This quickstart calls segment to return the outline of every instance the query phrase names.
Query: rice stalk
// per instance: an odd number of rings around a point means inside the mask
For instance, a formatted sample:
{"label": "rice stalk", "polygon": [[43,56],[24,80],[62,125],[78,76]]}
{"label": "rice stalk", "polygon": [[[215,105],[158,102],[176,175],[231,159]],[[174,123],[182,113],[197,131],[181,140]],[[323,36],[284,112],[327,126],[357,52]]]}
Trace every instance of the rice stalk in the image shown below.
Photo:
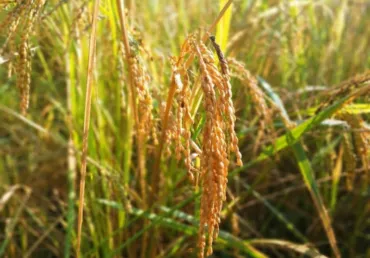
{"label": "rice stalk", "polygon": [[[152,111],[153,108],[151,95],[149,91],[149,78],[139,58],[139,44],[133,38],[129,36],[122,5],[120,0],[117,0],[117,4],[119,12],[119,18],[122,34],[122,39],[125,51],[125,56],[129,71],[128,75],[129,79],[129,87],[130,101],[129,105],[133,113],[134,120],[135,122],[136,140],[138,167],[138,179],[140,187],[143,207],[144,209],[148,208],[147,178],[146,163],[146,143],[151,135],[155,143],[157,142],[156,131]],[[145,251],[147,249],[149,233],[145,231],[142,241],[142,247]],[[144,224],[147,225],[149,221],[145,220]],[[146,254],[142,251],[142,255]]]}
{"label": "rice stalk", "polygon": [[83,138],[82,149],[81,166],[80,181],[79,204],[77,228],[77,235],[76,258],[80,257],[81,242],[82,236],[83,211],[84,209],[84,198],[86,175],[87,161],[88,143],[88,139],[90,123],[91,105],[92,90],[94,78],[95,61],[96,51],[96,40],[97,20],[99,9],[99,0],[96,0],[94,4],[94,8],[92,20],[92,27],[90,36],[89,47],[89,56],[88,61],[87,80],[86,89],[85,106],[84,121]]}
{"label": "rice stalk", "polygon": [[139,178],[141,193],[145,207],[147,204],[146,173],[146,166],[145,162],[146,150],[145,144],[150,133],[153,127],[152,106],[152,99],[148,89],[148,77],[145,73],[143,68],[140,64],[137,54],[136,43],[132,40],[130,41],[127,29],[122,5],[121,1],[117,0],[117,4],[119,11],[119,20],[122,31],[122,39],[124,46],[126,57],[126,62],[129,68],[129,72],[128,76],[129,80],[130,106],[133,113],[135,124],[138,155]]}

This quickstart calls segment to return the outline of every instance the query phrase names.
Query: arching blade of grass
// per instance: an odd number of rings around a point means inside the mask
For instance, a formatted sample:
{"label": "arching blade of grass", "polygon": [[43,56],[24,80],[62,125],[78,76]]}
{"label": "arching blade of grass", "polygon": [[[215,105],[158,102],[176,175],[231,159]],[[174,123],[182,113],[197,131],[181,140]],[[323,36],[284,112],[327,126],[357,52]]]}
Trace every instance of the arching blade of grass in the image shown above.
{"label": "arching blade of grass", "polygon": [[285,224],[287,229],[292,232],[295,236],[304,242],[308,242],[305,236],[300,232],[298,230],[282,213],[278,210],[268,201],[250,186],[246,183],[242,181],[240,183],[246,190],[251,192],[253,196],[265,205],[278,219],[279,220]]}
{"label": "arching blade of grass", "polygon": [[[197,195],[194,196],[184,201],[180,204],[174,207],[177,209],[164,207],[160,208],[165,213],[160,215],[153,213],[149,213],[140,209],[132,208],[132,215],[141,216],[145,217],[151,221],[151,224],[139,231],[129,239],[115,251],[116,253],[127,245],[135,240],[152,227],[158,225],[178,231],[191,236],[194,236],[198,234],[198,222],[193,216],[177,210],[194,199]],[[227,232],[221,230],[217,242],[226,246],[231,247],[237,248],[244,253],[248,255],[247,257],[256,258],[263,258],[267,256],[257,250],[248,243],[248,241],[244,241],[232,235]],[[123,209],[122,204],[112,201],[98,199],[99,203],[118,209]],[[188,225],[177,221],[172,217],[179,219],[184,220],[190,223],[192,225]]]}
{"label": "arching blade of grass", "polygon": [[[267,256],[257,250],[253,247],[246,241],[240,239],[227,232],[220,230],[219,236],[216,242],[220,243],[226,246],[236,248],[249,256],[246,257],[257,258],[262,258]],[[160,226],[167,227],[179,231],[189,235],[197,235],[198,231],[198,224],[192,226],[184,224],[170,218],[162,217],[159,215],[152,213],[147,215],[149,219],[154,221],[156,220],[160,220]],[[143,212],[140,210],[135,210],[132,212],[140,214]],[[191,216],[186,214],[186,217],[193,217]],[[177,213],[180,214],[182,213]]]}
{"label": "arching blade of grass", "polygon": [[[341,111],[341,112],[355,115],[362,114],[366,114],[370,113],[370,104],[364,103],[353,103],[344,107]],[[315,106],[315,107],[308,108],[307,110],[302,110],[301,113],[307,115],[314,115],[316,111],[319,106]]]}
{"label": "arching blade of grass", "polygon": [[[298,163],[299,168],[305,183],[310,193],[323,225],[330,243],[332,249],[334,253],[335,257],[341,257],[340,252],[338,248],[334,231],[331,224],[331,219],[328,213],[327,213],[325,205],[320,194],[318,186],[315,179],[313,170],[310,162],[300,142],[294,137],[292,132],[287,127],[288,132],[285,139],[286,139],[287,143],[291,145],[295,157]],[[290,120],[287,112],[279,96],[275,93],[271,87],[265,87],[268,91],[270,96],[273,96],[273,101],[281,111],[285,119]],[[334,107],[331,112],[329,108],[314,117],[319,117],[319,120],[323,120],[331,115],[330,113],[335,113]],[[338,101],[336,104],[331,106],[337,106],[339,110],[345,102]],[[306,123],[307,124],[306,128],[312,128],[312,124],[316,120],[312,120],[312,123]],[[322,115],[326,110],[327,116]],[[265,81],[265,86],[269,85]],[[311,119],[307,120],[310,121]]]}
{"label": "arching blade of grass", "polygon": [[[216,242],[220,243],[228,247],[236,248],[244,253],[250,255],[247,257],[266,257],[266,256],[251,246],[248,241],[242,240],[225,231],[220,230],[219,236]],[[174,218],[180,219],[183,221],[189,222],[192,226],[186,225],[175,221],[175,223],[181,227],[195,227],[197,230],[199,222],[192,216],[188,214],[181,211],[175,210],[172,214]],[[167,207],[161,206],[161,210],[167,213],[172,210]],[[173,228],[171,225],[167,225],[168,227]],[[172,219],[169,220],[172,221]]]}
{"label": "arching blade of grass", "polygon": [[324,203],[321,197],[318,186],[314,177],[314,174],[311,165],[301,144],[300,143],[296,143],[292,146],[294,154],[299,166],[302,175],[305,183],[309,191],[314,202],[315,206],[318,211],[321,220],[334,253],[335,257],[341,257],[339,250],[337,246],[335,234],[331,224],[331,219],[327,211]]}
{"label": "arching blade of grass", "polygon": [[280,110],[282,115],[287,119],[289,119],[288,113],[284,107],[284,105],[278,94],[275,93],[275,92],[268,82],[261,77],[259,75],[257,78],[260,83],[260,86],[264,89],[267,94],[267,95],[275,104]]}
{"label": "arching blade of grass", "polygon": [[343,108],[346,102],[363,94],[370,91],[370,84],[366,84],[366,85],[356,90],[352,93],[339,99],[333,104],[325,108],[321,112],[314,116],[306,120],[299,125],[294,128],[284,135],[280,137],[272,144],[264,148],[258,158],[252,163],[256,163],[262,161],[289,146],[291,146],[301,138],[303,134],[309,131],[314,127],[318,125],[326,119],[330,117],[337,112]]}
{"label": "arching blade of grass", "polygon": [[[135,234],[126,240],[126,241],[113,251],[113,252],[117,253],[124,248],[128,246],[146,232],[155,226],[160,224],[160,220],[156,220],[148,224]],[[137,216],[125,224],[125,226],[120,228],[112,234],[114,235],[129,227],[130,227],[131,223],[139,218],[143,217],[144,218],[148,218],[149,210],[145,211],[141,210],[141,214],[137,214],[132,211],[125,211],[131,213],[131,215]],[[124,211],[122,204],[115,201],[104,199],[97,199],[97,202],[104,205],[120,211]],[[167,215],[171,214],[177,210],[181,208],[193,201],[199,196],[199,194],[195,194],[190,197],[184,200],[175,206],[165,214]],[[108,238],[104,239],[98,247],[100,247],[106,243],[111,236],[108,236]],[[91,254],[94,252],[88,252]]]}

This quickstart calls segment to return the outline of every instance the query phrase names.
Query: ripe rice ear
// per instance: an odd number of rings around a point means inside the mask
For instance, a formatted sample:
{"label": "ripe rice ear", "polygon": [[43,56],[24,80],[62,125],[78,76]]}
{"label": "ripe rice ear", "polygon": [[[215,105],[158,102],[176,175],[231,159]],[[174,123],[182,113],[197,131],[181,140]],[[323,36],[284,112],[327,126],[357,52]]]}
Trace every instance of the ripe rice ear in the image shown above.
{"label": "ripe rice ear", "polygon": [[339,115],[339,117],[347,122],[352,130],[351,138],[352,142],[349,141],[348,136],[344,141],[344,146],[346,151],[345,160],[347,160],[347,165],[349,170],[349,174],[347,178],[347,187],[352,191],[354,176],[354,171],[357,162],[355,157],[358,156],[363,170],[364,185],[366,188],[369,183],[369,165],[368,154],[370,143],[370,132],[362,118],[358,115],[344,113]]}
{"label": "ripe rice ear", "polygon": [[200,178],[203,192],[201,197],[200,220],[198,243],[199,250],[198,257],[203,258],[205,253],[207,257],[213,253],[212,247],[214,239],[216,239],[219,232],[220,216],[223,203],[226,199],[227,178],[230,154],[230,151],[236,153],[237,159],[237,163],[241,166],[241,155],[238,149],[234,126],[235,121],[234,108],[231,101],[231,90],[226,73],[224,78],[222,73],[217,70],[212,53],[206,47],[202,42],[198,44],[193,41],[193,46],[199,60],[201,75],[201,85],[204,98],[203,103],[206,114],[203,135],[201,159]]}
{"label": "ripe rice ear", "polygon": [[[25,114],[29,106],[29,99],[31,80],[31,74],[32,70],[31,61],[31,55],[29,39],[40,11],[45,2],[44,0],[29,1],[19,1],[11,12],[7,16],[4,22],[0,26],[0,31],[8,34],[3,45],[0,50],[0,56],[7,50],[11,52],[10,55],[14,55],[11,51],[17,49],[18,55],[15,66],[15,70],[17,77],[16,84],[19,91],[21,100],[20,103],[20,108],[23,115]],[[20,34],[20,42],[16,48],[14,38],[17,32]],[[10,69],[7,75],[11,76],[12,61],[9,65]]]}
{"label": "ripe rice ear", "polygon": [[264,93],[258,85],[257,83],[257,79],[245,68],[243,64],[238,61],[234,59],[230,58],[228,61],[232,72],[232,76],[240,80],[247,90],[255,107],[256,112],[259,118],[259,130],[255,146],[254,147],[254,152],[256,152],[259,145],[259,140],[266,135],[272,135],[273,138],[275,138],[275,133],[273,130],[272,110],[267,104]]}

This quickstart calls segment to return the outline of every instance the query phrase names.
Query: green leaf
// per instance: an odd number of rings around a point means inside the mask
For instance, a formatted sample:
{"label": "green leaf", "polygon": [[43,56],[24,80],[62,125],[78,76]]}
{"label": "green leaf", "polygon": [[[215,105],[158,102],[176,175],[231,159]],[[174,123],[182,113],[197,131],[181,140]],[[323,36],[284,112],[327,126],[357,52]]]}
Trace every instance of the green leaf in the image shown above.
{"label": "green leaf", "polygon": [[[192,216],[181,211],[172,208],[172,209],[165,207],[161,207],[161,210],[165,213],[161,214],[152,213],[139,209],[133,208],[131,214],[137,216],[144,217],[150,220],[151,224],[139,231],[127,241],[117,249],[115,251],[119,251],[130,243],[135,240],[151,227],[158,224],[163,227],[169,228],[183,233],[192,236],[198,235],[198,221]],[[234,236],[227,232],[221,230],[219,234],[219,238],[215,241],[228,247],[231,247],[239,249],[242,252],[248,255],[247,257],[258,258],[265,258],[266,256],[262,253],[257,250],[246,241],[244,241]],[[118,209],[123,209],[122,205],[114,201],[107,200],[103,199],[98,199],[99,203]],[[182,223],[174,219],[178,219],[186,221],[190,223],[190,225]],[[190,200],[188,198],[187,202]],[[191,200],[194,198],[190,198]]]}
{"label": "green leaf", "polygon": [[299,140],[305,133],[309,131],[316,126],[342,108],[345,103],[349,98],[349,95],[336,101],[333,105],[329,106],[322,111],[318,114],[306,120],[296,127],[284,135],[280,137],[272,144],[264,148],[264,149],[255,162],[260,162],[284,149],[289,146],[291,146]]}
{"label": "green leaf", "polygon": [[[307,157],[302,144],[298,140],[303,134],[314,126],[333,114],[342,107],[345,101],[349,97],[345,97],[331,106],[327,108],[322,112],[302,124],[301,128],[297,127],[292,130],[287,129],[288,131],[283,139],[285,143],[291,146],[298,164],[301,174],[308,189],[318,212],[325,230],[331,246],[336,257],[338,257],[339,251],[336,242],[334,231],[331,225],[331,221],[330,217],[326,211],[326,208],[319,191],[309,159]],[[273,100],[281,110],[282,115],[285,116],[286,120],[290,121],[289,117],[282,102],[277,94],[273,94],[274,98]],[[273,92],[272,88],[268,87],[269,91]],[[295,129],[295,135],[293,134]],[[264,83],[268,85],[267,82]],[[301,130],[296,130],[298,128]]]}
{"label": "green leaf", "polygon": [[[357,115],[360,114],[366,114],[370,113],[370,104],[364,103],[351,103],[353,104],[346,105],[341,111],[341,112],[346,113]],[[308,108],[308,109],[303,111],[302,113],[308,115],[314,115],[316,111],[319,106],[315,106],[315,107]]]}
{"label": "green leaf", "polygon": [[[228,38],[232,16],[232,8],[233,4],[232,3],[225,13],[222,18],[219,22],[217,26],[216,38],[219,42],[220,47],[223,52],[225,52],[228,41]],[[221,11],[225,5],[228,1],[229,0],[219,0],[219,10]]]}

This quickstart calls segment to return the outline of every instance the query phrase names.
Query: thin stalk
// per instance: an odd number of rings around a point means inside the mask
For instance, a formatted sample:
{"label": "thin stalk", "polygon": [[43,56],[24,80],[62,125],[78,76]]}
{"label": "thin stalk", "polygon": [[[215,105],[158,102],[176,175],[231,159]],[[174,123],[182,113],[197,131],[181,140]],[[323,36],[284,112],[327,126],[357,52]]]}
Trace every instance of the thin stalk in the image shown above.
{"label": "thin stalk", "polygon": [[[137,147],[137,157],[139,173],[139,181],[143,206],[143,210],[147,208],[146,178],[146,169],[145,158],[146,154],[145,147],[145,136],[143,131],[139,129],[140,123],[139,115],[136,104],[137,99],[135,85],[133,76],[134,74],[134,68],[130,60],[131,56],[131,51],[129,43],[128,36],[124,14],[124,11],[121,0],[117,0],[117,4],[119,16],[119,20],[121,28],[122,34],[122,42],[123,40],[126,56],[126,62],[128,66],[129,70],[128,76],[129,82],[129,91],[131,92],[129,100],[130,101],[129,105],[132,109],[135,122],[135,126]],[[141,249],[142,247],[142,258],[145,255],[148,243],[148,231],[143,235]],[[148,225],[148,220],[144,221],[144,226]],[[128,185],[128,182],[125,183]]]}
{"label": "thin stalk", "polygon": [[88,70],[87,79],[85,105],[84,123],[83,138],[82,154],[81,169],[80,188],[79,199],[78,224],[77,239],[76,256],[77,258],[80,256],[81,242],[83,215],[84,200],[85,182],[86,175],[87,159],[88,137],[90,121],[91,107],[91,99],[93,83],[93,73],[95,66],[96,35],[97,19],[99,7],[99,0],[95,0],[94,9],[92,21],[92,29],[90,37],[89,48]]}
{"label": "thin stalk", "polygon": [[139,117],[135,102],[136,104],[136,94],[135,87],[133,79],[134,79],[132,75],[134,74],[133,69],[132,63],[130,62],[131,52],[128,37],[124,15],[124,12],[121,0],[117,0],[118,11],[119,15],[119,20],[121,28],[122,34],[122,42],[123,40],[126,56],[126,62],[129,68],[128,78],[129,80],[129,86],[130,94],[131,98],[129,99],[131,108],[132,109],[135,122],[136,138],[137,142],[138,156],[138,163],[140,179],[140,185],[143,202],[146,207],[146,189],[145,184],[146,186],[145,177],[146,172],[145,163],[145,154],[144,137],[143,133],[139,129]]}
{"label": "thin stalk", "polygon": [[72,90],[71,65],[70,58],[72,58],[69,50],[65,55],[67,79],[66,84],[66,92],[67,114],[67,123],[68,127],[69,135],[67,146],[67,156],[68,178],[68,200],[67,223],[67,229],[66,236],[64,253],[64,257],[67,258],[71,256],[72,238],[75,221],[75,210],[74,206],[75,200],[75,188],[76,164],[76,157],[75,148],[73,140],[73,128],[72,124],[73,106],[74,104],[72,98]]}

